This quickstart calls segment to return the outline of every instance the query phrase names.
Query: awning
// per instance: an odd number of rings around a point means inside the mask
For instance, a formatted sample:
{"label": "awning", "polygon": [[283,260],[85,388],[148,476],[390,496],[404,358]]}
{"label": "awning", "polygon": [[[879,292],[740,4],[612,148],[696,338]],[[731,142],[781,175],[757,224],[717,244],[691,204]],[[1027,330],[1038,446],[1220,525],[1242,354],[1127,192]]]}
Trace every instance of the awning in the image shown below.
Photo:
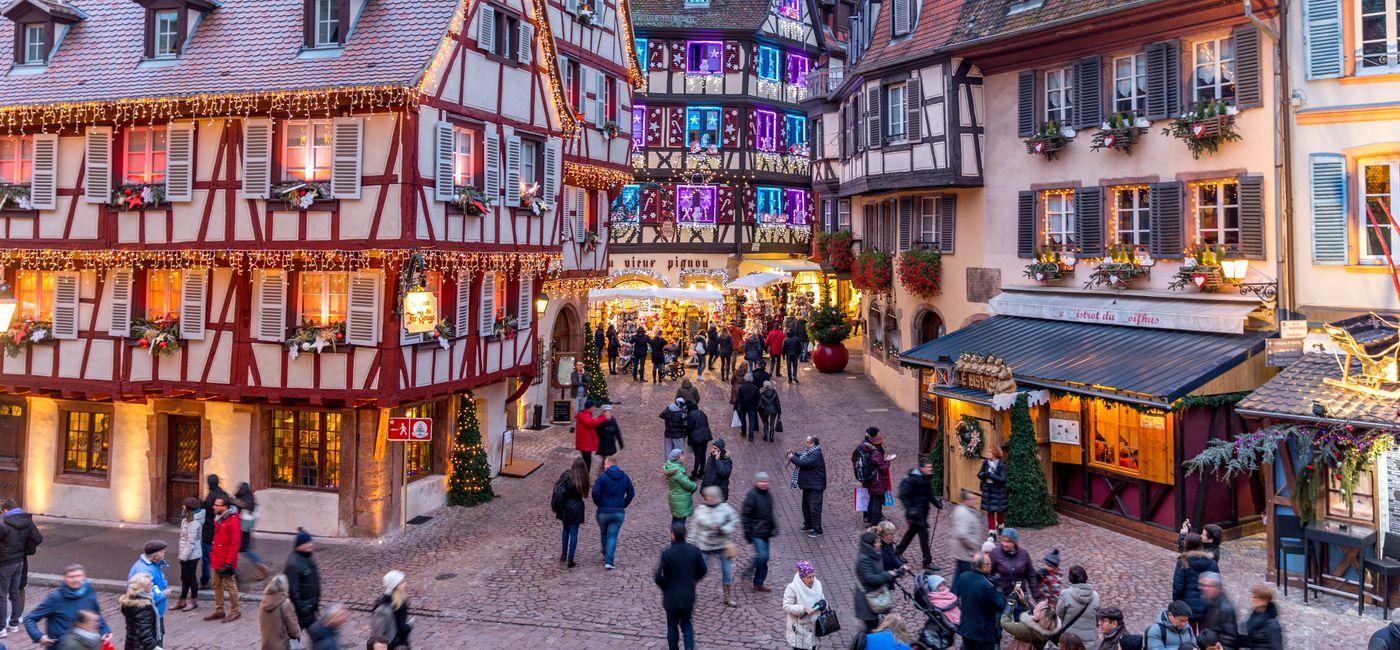
{"label": "awning", "polygon": [[1043,319],[1144,328],[1235,334],[1242,334],[1248,315],[1258,307],[1259,301],[1223,296],[1216,300],[1155,299],[1144,297],[1116,297],[1112,295],[1072,295],[1033,291],[1005,291],[989,300],[988,307],[993,314]]}
{"label": "awning", "polygon": [[821,265],[809,260],[801,259],[744,259],[744,264],[751,264],[774,271],[786,273],[793,273],[811,271],[818,272],[822,271]]}
{"label": "awning", "polygon": [[666,300],[687,301],[695,303],[724,303],[724,296],[720,291],[711,289],[655,287],[648,288],[619,288],[593,289],[589,291],[589,299],[602,301],[622,299],[639,300]]}
{"label": "awning", "polygon": [[1164,406],[1186,395],[1264,349],[1263,334],[1232,335],[1161,330],[1003,316],[994,316],[899,354],[904,365],[927,366],[955,361],[963,352],[995,355],[1008,362],[1017,383]]}
{"label": "awning", "polygon": [[793,276],[783,273],[761,272],[743,276],[725,285],[728,289],[757,289],[776,284],[789,282],[793,282]]}
{"label": "awning", "polygon": [[[1235,411],[1243,415],[1329,424],[1351,423],[1362,427],[1384,429],[1400,429],[1395,417],[1400,401],[1355,390],[1327,382],[1342,378],[1342,364],[1348,360],[1345,356],[1322,353],[1307,353],[1255,390],[1236,405]],[[1361,360],[1354,359],[1350,371],[1356,374],[1362,373]],[[1320,417],[1314,413],[1314,404],[1322,406],[1324,416]]]}

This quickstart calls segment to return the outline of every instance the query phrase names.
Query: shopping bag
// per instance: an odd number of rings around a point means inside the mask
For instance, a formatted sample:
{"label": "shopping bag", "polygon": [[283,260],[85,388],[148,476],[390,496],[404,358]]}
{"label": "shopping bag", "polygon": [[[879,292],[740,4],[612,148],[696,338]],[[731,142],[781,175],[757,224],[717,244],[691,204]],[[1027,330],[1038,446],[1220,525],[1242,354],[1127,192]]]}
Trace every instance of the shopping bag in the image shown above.
{"label": "shopping bag", "polygon": [[893,507],[895,501],[893,492],[884,492],[884,502],[883,507],[888,508]]}
{"label": "shopping bag", "polygon": [[855,512],[864,512],[868,509],[870,497],[868,489],[864,487],[856,487],[854,495]]}
{"label": "shopping bag", "polygon": [[731,427],[734,428],[741,428],[742,426],[740,417],[736,411],[733,412]]}

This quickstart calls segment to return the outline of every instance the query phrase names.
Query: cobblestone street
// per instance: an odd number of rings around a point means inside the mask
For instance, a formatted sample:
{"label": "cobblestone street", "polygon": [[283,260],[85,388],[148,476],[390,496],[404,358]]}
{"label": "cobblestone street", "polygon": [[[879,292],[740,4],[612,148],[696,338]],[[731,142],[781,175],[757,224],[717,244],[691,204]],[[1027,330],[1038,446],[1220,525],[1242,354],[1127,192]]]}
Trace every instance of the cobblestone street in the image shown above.
{"label": "cobblestone street", "polygon": [[[571,458],[572,437],[566,427],[522,434],[515,453],[546,462],[544,467],[526,479],[496,479],[499,499],[479,508],[438,510],[430,522],[412,527],[407,538],[323,545],[319,554],[327,601],[345,602],[358,610],[341,647],[363,647],[368,617],[364,612],[379,593],[380,576],[390,567],[406,571],[419,624],[413,637],[418,648],[497,648],[519,640],[553,648],[652,648],[665,646],[660,596],[650,577],[659,553],[667,543],[667,509],[661,474],[661,427],[656,415],[673,396],[675,384],[637,384],[619,374],[610,386],[627,446],[618,458],[639,489],[622,531],[616,571],[604,572],[591,505],[579,540],[579,567],[569,570],[557,561],[559,527],[548,507],[551,484]],[[805,366],[800,387],[777,381],[783,396],[785,430],[776,443],[742,443],[728,424],[727,385],[714,378],[697,384],[718,435],[727,438],[735,463],[730,500],[738,505],[755,471],[772,473],[780,532],[773,545],[771,594],[753,593],[736,577],[738,609],[721,605],[718,567],[702,582],[696,616],[698,646],[704,648],[782,648],[781,594],[797,560],[811,559],[846,629],[822,647],[849,647],[849,632],[860,625],[851,612],[855,535],[861,528],[853,508],[848,454],[866,425],[880,426],[899,458],[895,464],[895,480],[910,469],[916,440],[913,417],[898,410],[853,368],[845,374],[824,377]],[[1064,566],[1085,565],[1105,604],[1122,608],[1134,633],[1144,629],[1169,600],[1174,553],[1065,517],[1057,528],[1023,533],[1022,540],[1037,561],[1052,548],[1059,548]],[[1376,608],[1357,618],[1354,606],[1333,597],[1305,608],[1297,590],[1281,609],[1289,648],[1359,648],[1380,624]],[[800,534],[799,494],[788,488],[783,453],[808,434],[819,435],[825,446],[830,482],[826,498],[826,536],[816,540]],[[252,648],[257,644],[256,606],[245,601],[243,620],[227,625],[198,621],[212,606],[206,600],[197,614],[170,614],[166,648]],[[1228,544],[1223,569],[1237,608],[1247,609],[1247,587],[1264,580],[1261,538]],[[947,570],[945,514],[935,537],[936,562]],[[104,613],[116,618],[115,596],[105,595]],[[31,606],[43,590],[31,588]],[[897,506],[888,516],[899,521]]]}

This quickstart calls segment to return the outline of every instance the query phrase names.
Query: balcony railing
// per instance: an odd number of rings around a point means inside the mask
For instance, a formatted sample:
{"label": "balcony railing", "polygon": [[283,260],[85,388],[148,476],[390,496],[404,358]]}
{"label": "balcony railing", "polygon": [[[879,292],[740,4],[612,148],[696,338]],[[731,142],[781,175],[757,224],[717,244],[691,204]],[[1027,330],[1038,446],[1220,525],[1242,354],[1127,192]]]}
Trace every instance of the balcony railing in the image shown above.
{"label": "balcony railing", "polygon": [[811,71],[808,75],[808,87],[812,96],[826,96],[834,92],[841,84],[844,78],[844,68],[823,68]]}

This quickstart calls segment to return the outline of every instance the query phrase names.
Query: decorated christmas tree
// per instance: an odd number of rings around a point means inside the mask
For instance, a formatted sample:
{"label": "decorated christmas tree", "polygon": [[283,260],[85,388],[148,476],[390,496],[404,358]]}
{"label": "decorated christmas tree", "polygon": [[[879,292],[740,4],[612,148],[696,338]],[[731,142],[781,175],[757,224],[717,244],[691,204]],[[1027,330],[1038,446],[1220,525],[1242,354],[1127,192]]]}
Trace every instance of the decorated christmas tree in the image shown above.
{"label": "decorated christmas tree", "polygon": [[1051,504],[1047,483],[1041,464],[1033,425],[1030,417],[1027,394],[1020,392],[1012,408],[1010,448],[1008,462],[1008,509],[1005,522],[1007,526],[1018,528],[1042,528],[1057,524],[1057,516]]}
{"label": "decorated christmas tree", "polygon": [[933,447],[928,455],[933,467],[933,472],[931,476],[931,480],[936,494],[942,496],[956,496],[954,495],[944,495],[944,441],[941,432],[935,434],[935,439]]}
{"label": "decorated christmas tree", "polygon": [[454,506],[473,506],[487,502],[495,496],[492,489],[489,463],[482,443],[480,427],[474,396],[469,392],[458,395],[457,424],[451,456],[451,470],[448,487],[448,504]]}
{"label": "decorated christmas tree", "polygon": [[588,400],[594,401],[601,405],[610,403],[606,377],[601,365],[601,351],[595,346],[593,337],[587,335],[584,352],[584,369],[588,379],[586,383],[586,396]]}

